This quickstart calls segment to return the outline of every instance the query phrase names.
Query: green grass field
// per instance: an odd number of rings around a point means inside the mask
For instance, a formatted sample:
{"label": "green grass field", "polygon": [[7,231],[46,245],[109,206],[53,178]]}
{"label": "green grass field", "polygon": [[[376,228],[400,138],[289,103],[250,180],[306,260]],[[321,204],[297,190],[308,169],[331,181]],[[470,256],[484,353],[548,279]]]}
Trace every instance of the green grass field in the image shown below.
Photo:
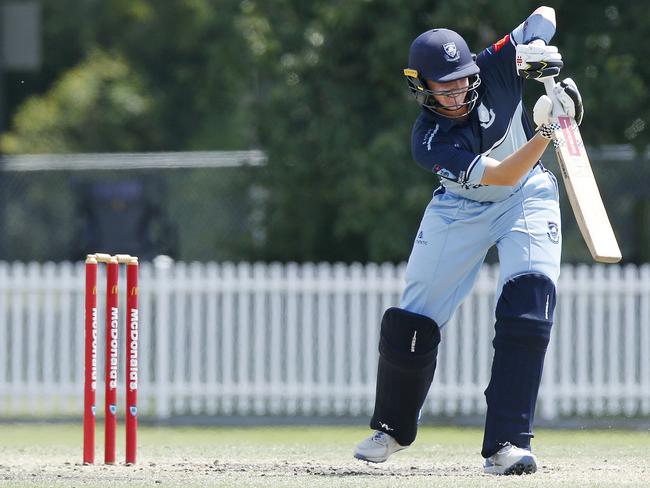
{"label": "green grass field", "polygon": [[[139,433],[139,460],[136,466],[81,466],[81,426],[68,424],[0,424],[0,486],[22,487],[26,486],[69,487],[145,486],[294,487],[306,488],[329,487],[481,487],[512,486],[553,488],[558,487],[650,487],[650,432],[605,430],[601,431],[538,430],[533,447],[541,465],[537,474],[521,477],[494,477],[482,474],[480,451],[482,430],[473,428],[422,427],[415,445],[380,465],[372,465],[354,460],[351,455],[353,445],[370,432],[366,428],[348,427],[295,427],[207,428],[141,427]],[[103,456],[101,428],[98,424],[96,457],[99,463]],[[123,431],[120,431],[118,457],[123,460]]]}

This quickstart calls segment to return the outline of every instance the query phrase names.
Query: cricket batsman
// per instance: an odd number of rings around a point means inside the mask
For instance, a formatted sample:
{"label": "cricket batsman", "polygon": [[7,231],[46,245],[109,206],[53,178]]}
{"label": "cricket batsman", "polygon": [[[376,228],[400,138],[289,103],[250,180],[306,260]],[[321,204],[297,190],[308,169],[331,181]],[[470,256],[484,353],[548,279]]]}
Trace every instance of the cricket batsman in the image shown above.
{"label": "cricket batsman", "polygon": [[410,45],[408,67],[404,72],[412,95],[422,108],[412,130],[412,154],[418,164],[439,177],[440,183],[424,212],[406,268],[406,284],[399,306],[387,309],[381,323],[375,406],[370,426],[376,432],[356,446],[354,457],[374,463],[386,462],[390,455],[411,445],[415,441],[420,412],[435,373],[440,331],[472,288],[488,250],[496,244],[501,267],[496,294],[494,353],[490,381],[485,392],[487,407],[482,452],[485,473],[501,475],[531,473],[537,470],[537,458],[531,451],[534,413],[546,350],[552,327],[561,254],[561,222],[556,178],[539,162],[554,129],[550,116],[570,116],[580,123],[583,111],[581,97],[571,78],[555,84],[551,95],[557,99],[556,109],[548,95],[543,95],[534,106],[532,124],[522,104],[522,87],[527,78],[539,81],[558,75],[563,63],[557,48],[550,45],[556,26],[554,9],[541,6],[509,34],[474,57],[464,39],[456,32],[442,28],[425,31]]}

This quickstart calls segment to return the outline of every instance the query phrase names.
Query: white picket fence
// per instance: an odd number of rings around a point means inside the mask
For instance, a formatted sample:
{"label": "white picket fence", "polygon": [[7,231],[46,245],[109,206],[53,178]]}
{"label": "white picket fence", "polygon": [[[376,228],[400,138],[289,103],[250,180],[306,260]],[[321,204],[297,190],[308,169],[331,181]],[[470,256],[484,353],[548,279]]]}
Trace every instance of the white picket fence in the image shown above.
{"label": "white picket fence", "polygon": [[[179,263],[162,262],[141,265],[140,288],[140,416],[162,419],[180,415],[287,415],[346,416],[371,414],[374,399],[379,321],[384,309],[397,304],[403,284],[404,266],[382,265]],[[541,389],[537,415],[547,419],[565,416],[650,415],[650,265],[636,266],[563,266],[555,322]],[[82,408],[83,354],[83,264],[0,263],[0,418],[80,416]],[[484,266],[473,292],[444,330],[437,374],[425,407],[426,414],[450,416],[482,414],[485,409],[483,392],[489,380],[492,352],[494,293],[497,267]],[[99,372],[103,379],[103,333],[100,343]],[[98,409],[101,413],[103,383],[98,386]],[[103,289],[99,288],[99,303],[103,304]]]}

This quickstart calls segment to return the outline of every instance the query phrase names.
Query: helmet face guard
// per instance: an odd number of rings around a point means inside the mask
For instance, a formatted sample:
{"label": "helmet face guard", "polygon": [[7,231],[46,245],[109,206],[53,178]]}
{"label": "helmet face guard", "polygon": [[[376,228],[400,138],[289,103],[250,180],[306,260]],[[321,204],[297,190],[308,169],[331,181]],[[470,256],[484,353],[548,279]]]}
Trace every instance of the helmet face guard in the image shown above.
{"label": "helmet face guard", "polygon": [[[417,102],[422,106],[434,112],[439,115],[449,118],[459,118],[463,117],[472,111],[476,104],[478,97],[478,92],[477,90],[481,83],[479,74],[468,76],[469,84],[467,88],[460,88],[449,90],[430,90],[426,82],[416,70],[406,68],[404,72],[410,90]],[[442,96],[456,97],[464,94],[463,102],[448,106],[442,105],[435,97],[435,95]],[[460,115],[451,115],[441,112],[439,109],[454,111],[461,109],[463,107],[467,107],[467,111]]]}

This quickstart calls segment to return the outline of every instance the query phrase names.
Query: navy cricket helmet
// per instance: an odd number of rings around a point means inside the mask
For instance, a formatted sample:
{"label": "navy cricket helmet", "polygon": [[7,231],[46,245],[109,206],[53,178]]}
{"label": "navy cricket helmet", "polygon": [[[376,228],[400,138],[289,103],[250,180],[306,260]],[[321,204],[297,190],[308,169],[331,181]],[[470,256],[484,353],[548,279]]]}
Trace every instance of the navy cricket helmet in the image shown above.
{"label": "navy cricket helmet", "polygon": [[[457,33],[448,29],[440,28],[427,31],[418,36],[410,46],[409,55],[409,65],[404,71],[409,87],[417,102],[424,107],[449,118],[449,115],[441,114],[436,108],[458,109],[463,106],[467,106],[467,114],[473,109],[478,98],[477,88],[480,84],[479,68],[475,61],[475,56],[471,53],[465,40]],[[467,89],[447,90],[434,91],[429,89],[426,79],[441,83],[457,80],[463,78],[469,78],[469,85]],[[435,94],[451,96],[465,94],[464,102],[452,107],[444,107],[434,98]]]}

